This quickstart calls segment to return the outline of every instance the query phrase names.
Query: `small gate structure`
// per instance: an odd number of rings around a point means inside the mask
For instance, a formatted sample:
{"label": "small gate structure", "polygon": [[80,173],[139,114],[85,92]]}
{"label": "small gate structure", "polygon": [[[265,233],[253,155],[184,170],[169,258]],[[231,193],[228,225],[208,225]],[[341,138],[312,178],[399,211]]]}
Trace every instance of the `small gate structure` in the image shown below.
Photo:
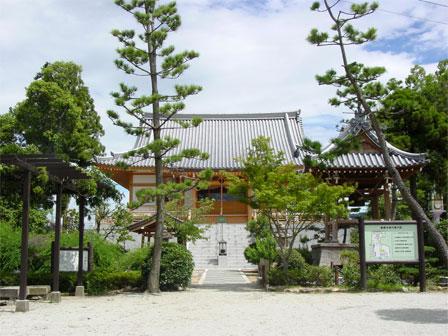
{"label": "small gate structure", "polygon": [[[31,180],[33,175],[39,175],[41,172],[40,168],[44,168],[48,175],[49,180],[53,182],[56,186],[56,209],[55,232],[53,255],[54,260],[59,260],[61,232],[61,211],[62,193],[65,191],[78,196],[79,208],[79,252],[77,276],[77,291],[84,293],[82,268],[83,262],[84,230],[85,204],[87,195],[84,194],[72,183],[77,180],[81,180],[92,179],[82,169],[60,159],[53,154],[10,154],[0,156],[0,164],[16,166],[22,176],[23,189],[22,194],[23,207],[22,212],[21,258],[20,275],[19,297],[16,301],[16,311],[25,312],[29,310],[29,303],[27,299],[28,265],[29,214],[30,210]],[[59,279],[59,263],[54,263],[52,281],[52,291],[49,299],[53,302],[60,302]]]}
{"label": "small gate structure", "polygon": [[360,217],[358,221],[359,229],[359,244],[360,266],[361,277],[360,282],[360,286],[362,290],[366,290],[367,286],[367,266],[371,264],[419,264],[419,284],[421,293],[426,291],[426,283],[424,253],[423,225],[422,221],[366,221]]}

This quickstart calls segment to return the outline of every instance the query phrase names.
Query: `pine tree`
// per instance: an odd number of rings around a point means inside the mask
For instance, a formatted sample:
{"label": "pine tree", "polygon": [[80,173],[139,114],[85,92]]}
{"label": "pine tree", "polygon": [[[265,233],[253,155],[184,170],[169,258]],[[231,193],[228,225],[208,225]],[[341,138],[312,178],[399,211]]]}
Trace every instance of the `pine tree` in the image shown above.
{"label": "pine tree", "polygon": [[312,29],[307,39],[310,43],[320,46],[336,46],[340,49],[343,65],[343,74],[338,74],[334,69],[328,70],[323,76],[316,76],[319,84],[337,86],[337,97],[330,99],[330,104],[334,106],[345,105],[359,115],[368,118],[378,140],[388,173],[399,190],[403,198],[416,217],[425,223],[425,227],[437,246],[444,265],[448,266],[448,245],[430,220],[421,206],[412,195],[402,179],[391,158],[383,132],[377,119],[376,113],[380,108],[380,102],[386,95],[387,89],[378,79],[385,71],[385,67],[367,67],[361,63],[349,61],[346,49],[348,45],[359,45],[374,40],[376,36],[376,28],[370,28],[364,32],[357,29],[352,25],[352,21],[359,19],[374,12],[379,7],[376,2],[370,3],[352,4],[350,11],[335,10],[340,0],[330,4],[327,0],[323,0],[324,8],[320,10],[320,2],[314,2],[311,7],[312,11],[326,12],[334,23],[331,28],[335,33],[332,37],[326,32],[321,32],[316,29]]}
{"label": "pine tree", "polygon": [[177,150],[176,154],[172,154],[174,149],[180,146],[179,140],[162,135],[162,130],[167,127],[169,121],[176,122],[180,128],[196,127],[202,121],[198,118],[194,118],[190,121],[182,121],[172,117],[185,108],[183,101],[188,96],[198,94],[202,87],[194,85],[175,85],[173,93],[163,93],[158,90],[161,80],[178,78],[189,67],[188,63],[199,56],[196,51],[185,51],[174,54],[175,46],[164,46],[169,33],[174,32],[180,27],[181,21],[175,2],[160,4],[155,0],[114,0],[116,4],[133,17],[141,30],[138,34],[133,30],[113,30],[112,35],[116,37],[122,46],[116,50],[119,56],[115,63],[117,68],[132,76],[146,77],[151,91],[149,95],[144,94],[137,96],[137,88],[121,83],[119,92],[112,92],[116,105],[124,109],[127,115],[133,118],[134,123],[122,120],[116,111],[108,111],[108,115],[115,124],[122,127],[129,135],[150,137],[152,132],[152,142],[138,149],[127,152],[125,158],[134,157],[144,159],[154,159],[156,183],[155,188],[140,191],[138,195],[140,201],[144,202],[154,198],[156,202],[156,229],[150,274],[147,286],[149,292],[159,292],[160,263],[162,244],[162,235],[164,228],[164,206],[165,198],[175,196],[211,177],[211,171],[203,171],[199,176],[199,181],[185,180],[181,183],[164,181],[163,174],[164,168],[168,167],[185,158],[207,159],[207,154],[201,152],[197,149],[189,149]]}

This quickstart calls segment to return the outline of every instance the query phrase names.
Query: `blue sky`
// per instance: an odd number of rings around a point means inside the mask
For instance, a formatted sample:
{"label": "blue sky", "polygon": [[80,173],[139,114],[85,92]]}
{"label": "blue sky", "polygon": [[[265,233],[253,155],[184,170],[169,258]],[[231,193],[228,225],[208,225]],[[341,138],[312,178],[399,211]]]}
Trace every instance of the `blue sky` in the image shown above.
{"label": "blue sky", "polygon": [[[179,0],[178,4],[183,23],[181,28],[170,40],[180,49],[193,49],[199,51],[202,56],[193,63],[181,82],[203,85],[204,89],[201,94],[187,100],[186,113],[252,113],[302,110],[306,137],[326,142],[337,134],[336,123],[348,116],[328,105],[328,100],[334,93],[333,88],[318,86],[313,76],[328,69],[340,67],[340,57],[336,48],[318,48],[307,43],[305,38],[312,27],[328,28],[330,23],[326,14],[309,12],[311,1],[297,0]],[[0,114],[24,98],[25,88],[46,61],[71,60],[83,66],[83,79],[88,86],[104,125],[106,133],[103,141],[108,151],[120,152],[130,148],[134,142],[106,118],[106,111],[114,106],[110,94],[122,80],[128,83],[132,80],[119,72],[113,65],[117,44],[109,32],[114,28],[132,27],[132,20],[109,0],[0,0],[7,11],[0,11],[0,43],[2,50],[0,57]],[[394,1],[380,1],[380,11],[360,22],[361,27],[375,26],[378,30],[378,40],[368,46],[349,48],[349,58],[369,64],[385,66],[388,70],[383,80],[393,77],[404,78],[414,64],[423,64],[429,71],[433,71],[438,60],[448,57],[448,8],[429,4],[416,0],[398,0]],[[447,24],[439,24],[389,13],[392,11]],[[131,82],[144,90],[147,86],[142,81]],[[162,89],[170,91],[173,83],[162,83]],[[342,1],[338,6],[342,9],[350,5],[348,1]],[[448,4],[448,0],[436,0],[442,4]]]}

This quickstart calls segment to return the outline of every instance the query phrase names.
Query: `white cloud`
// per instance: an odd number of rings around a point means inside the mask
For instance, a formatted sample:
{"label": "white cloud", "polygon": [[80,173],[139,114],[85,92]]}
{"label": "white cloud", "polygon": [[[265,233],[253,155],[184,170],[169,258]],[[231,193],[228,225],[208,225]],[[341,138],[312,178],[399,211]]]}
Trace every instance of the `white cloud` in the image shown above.
{"label": "white cloud", "polygon": [[[330,25],[326,15],[309,12],[309,1],[270,0],[263,2],[248,1],[184,0],[178,2],[183,24],[179,31],[170,38],[179,50],[192,49],[199,51],[201,55],[182,78],[182,82],[200,84],[205,88],[199,95],[188,99],[186,113],[232,113],[288,111],[301,109],[305,120],[322,115],[334,114],[336,118],[326,122],[327,118],[322,118],[322,125],[313,125],[305,128],[306,135],[324,141],[335,134],[334,121],[344,116],[326,103],[335,91],[331,88],[318,86],[314,79],[315,74],[322,73],[329,68],[339,68],[340,58],[337,48],[318,48],[310,45],[304,40],[312,27],[326,28]],[[120,81],[130,82],[135,79],[124,76],[113,66],[114,50],[118,45],[110,35],[111,28],[133,27],[132,19],[109,1],[69,0],[21,1],[3,0],[1,5],[9,10],[0,12],[0,41],[2,48],[0,74],[0,113],[24,98],[24,89],[45,62],[61,59],[75,61],[84,67],[83,77],[90,90],[103,121],[106,132],[104,142],[108,150],[122,151],[131,147],[134,141],[107,120],[105,110],[115,107],[109,93],[115,89]],[[349,50],[350,59],[362,61],[370,65],[382,65],[388,69],[387,77],[405,77],[415,60],[415,55],[411,53],[394,54],[380,51],[367,51],[358,46]],[[411,29],[414,21],[408,18],[379,12],[374,18],[367,19],[363,26],[374,25],[378,28],[380,36],[393,36],[404,29]],[[416,16],[440,15],[418,3],[403,1],[385,2],[384,7],[396,11],[408,11]],[[418,35],[418,40],[433,41],[437,34],[426,33]],[[149,88],[141,80],[137,85],[141,88]],[[421,7],[424,12],[420,13],[414,12]],[[168,84],[164,83],[162,87],[168,89]]]}

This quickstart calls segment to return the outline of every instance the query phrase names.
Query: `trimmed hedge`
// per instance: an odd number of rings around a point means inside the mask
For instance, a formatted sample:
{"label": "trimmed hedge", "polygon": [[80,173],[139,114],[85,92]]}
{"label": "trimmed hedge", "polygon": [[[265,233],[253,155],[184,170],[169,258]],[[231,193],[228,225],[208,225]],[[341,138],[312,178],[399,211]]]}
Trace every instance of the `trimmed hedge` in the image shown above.
{"label": "trimmed hedge", "polygon": [[269,273],[269,284],[275,286],[300,285],[330,287],[333,283],[333,275],[332,271],[329,267],[323,266],[315,266],[306,264],[303,268],[299,269],[289,269],[286,273],[282,269],[276,268],[272,269]]}
{"label": "trimmed hedge", "polygon": [[[190,283],[194,265],[193,258],[190,251],[189,251],[182,245],[176,243],[166,242],[162,245],[161,265],[160,270],[160,290],[177,290],[181,288],[186,288]],[[146,288],[147,281],[149,276],[151,265],[151,259],[147,258],[142,269],[142,277],[144,280],[144,287]]]}
{"label": "trimmed hedge", "polygon": [[[74,292],[76,285],[76,273],[60,273],[60,292]],[[52,274],[48,273],[37,273],[33,272],[28,274],[28,285],[50,285],[52,282]],[[19,283],[19,273],[2,273],[0,276],[0,286],[17,286]]]}
{"label": "trimmed hedge", "polygon": [[98,295],[106,293],[113,290],[128,289],[134,289],[142,287],[142,279],[140,271],[118,272],[112,272],[100,271],[98,272],[93,272],[88,274],[86,280],[86,288],[89,294],[94,295]]}

